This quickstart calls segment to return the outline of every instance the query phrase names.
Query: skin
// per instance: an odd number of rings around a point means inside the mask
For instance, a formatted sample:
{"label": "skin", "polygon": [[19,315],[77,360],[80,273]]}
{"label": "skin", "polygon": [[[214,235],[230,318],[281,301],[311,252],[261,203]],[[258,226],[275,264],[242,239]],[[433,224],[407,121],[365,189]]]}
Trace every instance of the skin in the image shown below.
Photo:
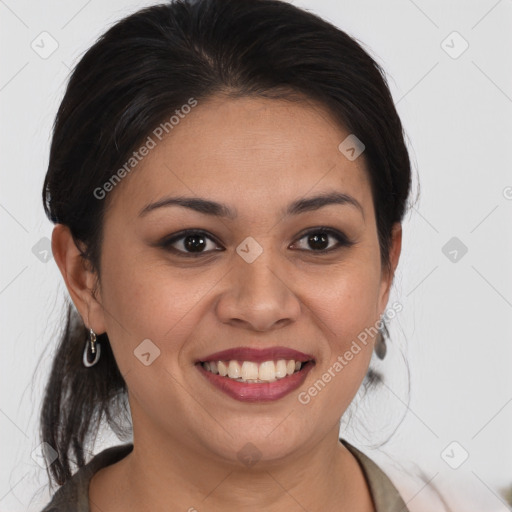
{"label": "skin", "polygon": [[[374,510],[368,487],[357,461],[338,440],[340,418],[354,397],[368,369],[375,340],[371,340],[306,406],[298,402],[298,395],[318,380],[364,329],[374,325],[384,313],[401,248],[401,225],[394,226],[390,255],[391,273],[381,267],[374,208],[363,155],[350,162],[337,148],[348,135],[320,105],[305,100],[300,102],[257,98],[230,99],[219,96],[199,103],[111,193],[104,226],[100,277],[84,264],[66,226],[56,225],[52,241],[53,252],[71,296],[87,327],[98,333],[107,332],[118,365],[128,386],[134,433],[134,451],[119,462],[102,469],[91,479],[90,511],[145,510],[177,510],[267,511]],[[236,346],[267,347],[281,344],[315,356],[316,364],[301,387],[273,403],[242,403],[214,388],[193,365],[196,358]],[[179,206],[161,207],[139,218],[139,213],[148,203],[176,195],[195,196],[220,202],[239,212],[236,219],[216,218]],[[204,248],[209,254],[188,258],[154,245],[165,237],[191,227],[214,235]],[[351,195],[363,208],[336,204],[297,215],[283,216],[280,211],[294,200],[333,190]],[[344,233],[354,244],[320,256],[302,232],[324,225]],[[247,263],[235,250],[248,235],[257,241],[264,251],[253,263]],[[160,349],[160,356],[146,367],[133,353],[144,339],[149,339]],[[261,459],[252,468],[242,465],[236,455],[249,441],[261,452]],[[338,241],[330,235],[328,247],[337,247]],[[182,239],[172,246],[186,252]]]}

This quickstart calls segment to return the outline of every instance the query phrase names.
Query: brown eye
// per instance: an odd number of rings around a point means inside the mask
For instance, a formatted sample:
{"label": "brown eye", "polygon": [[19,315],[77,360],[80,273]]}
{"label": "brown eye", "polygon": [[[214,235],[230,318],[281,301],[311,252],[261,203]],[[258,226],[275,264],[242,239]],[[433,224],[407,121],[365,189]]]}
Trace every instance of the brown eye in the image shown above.
{"label": "brown eye", "polygon": [[[199,230],[186,230],[166,238],[157,245],[180,256],[189,257],[197,257],[209,254],[215,251],[222,251],[224,250],[214,238]],[[323,254],[345,247],[351,246],[355,242],[350,241],[344,234],[334,229],[320,227],[309,231],[301,236],[298,240],[305,240],[306,247],[298,250],[314,253]]]}
{"label": "brown eye", "polygon": [[[329,228],[316,228],[304,234],[299,240],[305,240],[306,249],[303,248],[299,250],[305,250],[311,252],[324,253],[333,251],[339,248],[354,245],[344,234],[336,230]],[[336,244],[334,246],[330,245],[330,240],[335,240]]]}
{"label": "brown eye", "polygon": [[[183,256],[188,257],[200,256],[220,249],[213,249],[218,246],[218,245],[214,239],[201,231],[188,230],[175,235],[162,241],[159,246]],[[210,241],[215,243],[209,244]]]}

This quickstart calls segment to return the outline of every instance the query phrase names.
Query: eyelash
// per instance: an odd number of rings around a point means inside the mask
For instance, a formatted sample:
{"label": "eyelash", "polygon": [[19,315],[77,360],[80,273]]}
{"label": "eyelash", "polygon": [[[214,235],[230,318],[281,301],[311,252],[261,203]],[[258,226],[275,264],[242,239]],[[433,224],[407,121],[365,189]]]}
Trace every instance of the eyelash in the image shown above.
{"label": "eyelash", "polygon": [[[161,247],[185,258],[195,258],[207,255],[213,252],[217,252],[217,250],[194,253],[178,250],[175,248],[171,247],[171,245],[189,236],[198,235],[213,241],[218,245],[220,245],[215,239],[203,231],[190,229],[183,231],[172,236],[171,238],[167,238],[158,244]],[[321,226],[310,230],[309,230],[301,235],[297,240],[301,240],[306,237],[313,234],[324,234],[331,236],[337,240],[338,245],[333,248],[320,250],[316,250],[298,249],[301,251],[310,252],[319,255],[324,255],[335,251],[345,247],[350,247],[355,243],[347,238],[343,233],[331,228]]]}

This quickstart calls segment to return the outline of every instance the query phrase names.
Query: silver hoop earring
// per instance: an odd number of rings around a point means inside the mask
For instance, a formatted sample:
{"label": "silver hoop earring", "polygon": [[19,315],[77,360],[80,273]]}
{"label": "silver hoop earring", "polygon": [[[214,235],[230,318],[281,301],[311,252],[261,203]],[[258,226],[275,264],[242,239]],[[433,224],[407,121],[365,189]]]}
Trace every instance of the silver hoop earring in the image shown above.
{"label": "silver hoop earring", "polygon": [[[83,354],[83,363],[85,367],[91,367],[95,365],[98,361],[100,357],[101,351],[101,344],[96,341],[96,335],[91,327],[89,333],[89,338],[86,342],[85,348]],[[93,362],[89,362],[88,357],[88,352],[89,344],[91,348],[91,352],[94,356]]]}

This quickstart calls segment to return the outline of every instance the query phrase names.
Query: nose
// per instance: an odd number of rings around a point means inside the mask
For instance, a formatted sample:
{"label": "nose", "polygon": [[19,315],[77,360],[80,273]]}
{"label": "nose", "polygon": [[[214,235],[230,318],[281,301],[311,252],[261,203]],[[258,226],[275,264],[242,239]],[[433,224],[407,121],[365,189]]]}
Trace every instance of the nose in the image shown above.
{"label": "nose", "polygon": [[216,313],[220,321],[239,327],[242,327],[261,332],[283,327],[298,320],[301,310],[301,302],[293,290],[293,284],[287,276],[283,266],[278,267],[265,251],[254,261],[251,264],[236,256],[233,269],[224,277],[230,282],[216,302]]}

